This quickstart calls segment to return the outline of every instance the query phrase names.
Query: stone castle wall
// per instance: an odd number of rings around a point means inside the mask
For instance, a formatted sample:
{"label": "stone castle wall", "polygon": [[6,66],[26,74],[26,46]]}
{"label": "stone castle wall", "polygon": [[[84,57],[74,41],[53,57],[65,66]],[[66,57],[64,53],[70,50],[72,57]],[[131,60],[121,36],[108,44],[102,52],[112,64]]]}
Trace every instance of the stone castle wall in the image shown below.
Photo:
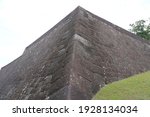
{"label": "stone castle wall", "polygon": [[123,79],[129,76],[146,71],[150,70],[150,44],[144,41],[140,38],[121,28],[99,17],[79,7],[71,13],[56,25],[37,40],[26,48],[22,56],[21,56],[0,70],[0,99],[91,99],[94,94],[102,87],[111,82]]}

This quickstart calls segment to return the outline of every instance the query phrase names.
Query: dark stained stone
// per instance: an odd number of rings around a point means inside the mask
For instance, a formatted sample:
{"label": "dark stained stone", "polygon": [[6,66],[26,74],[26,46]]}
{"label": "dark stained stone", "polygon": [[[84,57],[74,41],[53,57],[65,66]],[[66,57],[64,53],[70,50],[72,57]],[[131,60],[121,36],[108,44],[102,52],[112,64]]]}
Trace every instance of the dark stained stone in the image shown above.
{"label": "dark stained stone", "polygon": [[9,99],[30,100],[37,99],[41,100],[46,99],[54,100],[81,99],[91,99],[94,94],[102,87],[111,82],[123,79],[132,75],[140,73],[146,71],[150,70],[150,42],[145,41],[139,37],[109,22],[99,17],[80,7],[77,8],[57,24],[38,39],[26,48],[23,54],[15,60],[9,64],[3,67],[0,71],[0,99]]}

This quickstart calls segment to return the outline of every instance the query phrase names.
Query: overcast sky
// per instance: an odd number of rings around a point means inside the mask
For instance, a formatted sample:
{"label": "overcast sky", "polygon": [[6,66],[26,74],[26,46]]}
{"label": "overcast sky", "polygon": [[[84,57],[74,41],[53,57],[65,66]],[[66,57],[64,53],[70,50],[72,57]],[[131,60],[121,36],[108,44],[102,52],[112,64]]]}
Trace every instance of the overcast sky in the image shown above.
{"label": "overcast sky", "polygon": [[11,62],[22,54],[25,48],[57,23],[79,5],[84,8],[101,17],[125,29],[129,29],[129,24],[141,19],[148,19],[150,16],[149,17],[150,11],[150,0],[0,0],[0,68]]}

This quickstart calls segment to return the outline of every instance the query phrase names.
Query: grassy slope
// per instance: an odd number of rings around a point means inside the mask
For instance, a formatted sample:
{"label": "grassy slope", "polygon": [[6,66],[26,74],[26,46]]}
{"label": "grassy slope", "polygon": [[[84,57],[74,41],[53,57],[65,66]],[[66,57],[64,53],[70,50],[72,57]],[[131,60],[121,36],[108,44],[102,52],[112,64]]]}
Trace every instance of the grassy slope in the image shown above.
{"label": "grassy slope", "polygon": [[150,101],[150,71],[148,72],[133,76],[123,80],[115,82],[104,87],[93,97],[93,99],[100,100],[144,100],[149,99]]}

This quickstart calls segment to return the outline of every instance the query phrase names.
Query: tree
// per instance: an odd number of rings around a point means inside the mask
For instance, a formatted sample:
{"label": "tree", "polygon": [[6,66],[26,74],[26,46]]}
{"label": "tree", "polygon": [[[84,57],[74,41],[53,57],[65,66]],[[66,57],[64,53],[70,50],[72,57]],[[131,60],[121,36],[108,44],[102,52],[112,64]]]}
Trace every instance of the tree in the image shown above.
{"label": "tree", "polygon": [[130,24],[131,28],[130,31],[139,36],[147,40],[150,40],[150,19],[148,20],[141,20],[137,21],[133,24]]}

